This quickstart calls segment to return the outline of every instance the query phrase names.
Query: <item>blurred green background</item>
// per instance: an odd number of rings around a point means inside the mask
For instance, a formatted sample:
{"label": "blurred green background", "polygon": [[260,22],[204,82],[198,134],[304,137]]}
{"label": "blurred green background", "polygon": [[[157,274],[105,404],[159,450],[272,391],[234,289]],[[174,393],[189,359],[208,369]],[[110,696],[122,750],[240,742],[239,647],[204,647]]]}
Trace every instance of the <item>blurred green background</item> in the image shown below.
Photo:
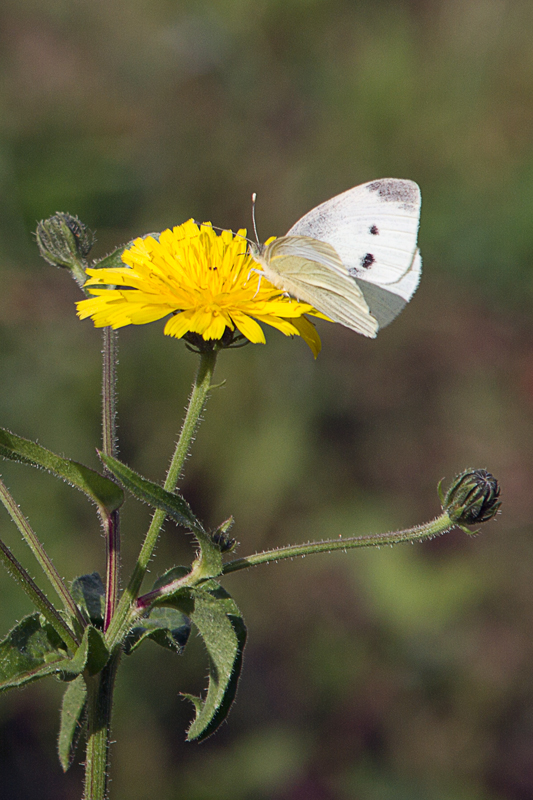
{"label": "blurred green background", "polygon": [[[436,484],[469,466],[488,468],[502,481],[503,514],[472,539],[457,531],[425,545],[315,557],[236,574],[225,579],[250,628],[239,697],[226,725],[203,745],[184,744],[184,731],[193,712],[178,692],[202,690],[207,666],[198,638],[179,659],[148,643],[121,667],[115,707],[112,800],[527,800],[533,796],[533,542],[531,538],[533,457],[533,4],[528,0],[198,0],[189,3],[166,0],[3,0],[0,10],[0,297],[1,425],[94,467],[99,436],[100,333],[74,317],[79,291],[67,274],[39,260],[32,234],[38,220],[60,210],[76,214],[98,233],[95,258],[135,235],[161,230],[193,217],[234,229],[250,223],[250,192],[257,191],[260,236],[281,235],[310,207],[356,184],[384,176],[415,179],[423,190],[420,244],[425,266],[422,285],[402,315],[373,342],[338,326],[319,323],[324,349],[315,363],[304,343],[267,330],[268,343],[222,354],[215,377],[228,382],[211,399],[187,468],[183,490],[200,516],[213,525],[234,513],[240,555],[289,542],[394,529],[422,522],[439,512]],[[194,372],[196,358],[158,324],[121,331],[119,375],[120,449],[122,459],[155,481],[163,478]],[[54,748],[61,686],[51,679],[0,699],[0,782],[5,800],[75,800],[81,793],[81,767],[62,776]],[[1,472],[66,578],[104,568],[104,541],[85,498],[45,475],[6,462]],[[124,568],[129,571],[146,526],[148,510],[131,500],[124,513]],[[6,575],[0,576],[1,635],[32,608]],[[190,545],[181,532],[168,525],[151,574],[190,559]],[[0,536],[21,556],[25,550],[4,512]]]}

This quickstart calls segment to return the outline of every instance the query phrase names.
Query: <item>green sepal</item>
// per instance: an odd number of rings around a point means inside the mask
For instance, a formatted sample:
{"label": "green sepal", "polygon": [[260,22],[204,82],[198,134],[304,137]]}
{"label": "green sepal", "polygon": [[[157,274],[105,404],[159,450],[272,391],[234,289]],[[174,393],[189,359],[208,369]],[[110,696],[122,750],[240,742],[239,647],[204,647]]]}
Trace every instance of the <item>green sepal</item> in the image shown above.
{"label": "green sepal", "polygon": [[127,268],[127,265],[122,261],[121,256],[124,251],[130,247],[133,241],[134,240],[120,246],[105,256],[101,259],[93,261],[90,265],[91,269],[106,269]]}
{"label": "green sepal", "polygon": [[79,740],[85,725],[85,717],[87,701],[87,690],[84,678],[80,675],[69,683],[63,696],[60,719],[60,728],[58,740],[58,753],[61,766],[65,773],[73,762]]}
{"label": "green sepal", "polygon": [[234,700],[240,675],[246,636],[246,628],[238,608],[231,596],[217,583],[211,580],[199,588],[184,588],[169,601],[165,598],[165,604],[169,603],[187,615],[195,625],[203,640],[207,651],[209,663],[209,684],[205,699],[187,695],[183,695],[195,705],[196,715],[188,731],[187,737],[188,741],[196,740],[201,741],[213,733],[225,719]]}
{"label": "green sepal", "polygon": [[122,484],[128,491],[138,499],[162,511],[180,525],[191,531],[197,539],[201,553],[200,562],[195,564],[196,572],[200,579],[206,579],[220,575],[222,571],[221,545],[215,543],[194,514],[186,500],[176,492],[169,492],[157,484],[143,477],[121,462],[106,454],[99,452],[100,457],[107,468]]}
{"label": "green sepal", "polygon": [[115,482],[93,470],[77,462],[58,456],[47,449],[30,440],[18,436],[0,427],[0,456],[12,460],[46,470],[50,472],[86,494],[89,499],[97,505],[101,513],[107,516],[120,507],[124,500],[124,494],[122,490]]}
{"label": "green sepal", "polygon": [[192,531],[206,535],[203,526],[193,513],[187,501],[177,493],[167,491],[157,484],[143,477],[115,458],[98,451],[100,458],[109,471],[119,480],[128,491],[138,499],[154,507],[162,510],[180,525]]}
{"label": "green sepal", "polygon": [[[130,248],[133,245],[134,241],[133,239],[128,242],[120,246],[101,259],[93,261],[91,264],[91,269],[107,269],[126,268],[129,266],[123,262],[121,257],[124,251]],[[146,234],[139,238],[145,239],[149,237],[152,237],[159,241],[159,233],[152,233]]]}
{"label": "green sepal", "polygon": [[71,594],[78,607],[84,612],[85,618],[98,628],[102,628],[105,611],[105,589],[98,571],[93,573],[80,576],[74,579],[71,584]]}
{"label": "green sepal", "polygon": [[124,651],[128,656],[135,651],[144,640],[150,639],[164,648],[178,654],[182,654],[189,638],[191,627],[191,622],[183,613],[173,608],[156,607],[151,609],[147,617],[142,619],[140,624],[134,627],[128,634],[124,642]]}

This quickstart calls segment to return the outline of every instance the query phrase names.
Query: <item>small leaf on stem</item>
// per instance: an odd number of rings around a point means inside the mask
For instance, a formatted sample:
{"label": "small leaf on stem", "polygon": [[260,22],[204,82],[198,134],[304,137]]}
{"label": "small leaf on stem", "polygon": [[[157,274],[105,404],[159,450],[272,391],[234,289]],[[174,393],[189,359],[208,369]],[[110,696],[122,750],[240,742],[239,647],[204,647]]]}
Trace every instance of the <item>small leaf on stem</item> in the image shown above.
{"label": "small leaf on stem", "polygon": [[96,627],[102,627],[105,610],[105,589],[98,571],[93,573],[80,576],[74,579],[71,586],[71,594],[77,605],[85,611],[87,619],[91,621]]}
{"label": "small leaf on stem", "polygon": [[67,771],[73,762],[79,740],[84,727],[87,697],[87,691],[85,682],[82,676],[79,676],[68,685],[62,700],[60,726],[58,741],[58,750],[59,758],[63,771]]}

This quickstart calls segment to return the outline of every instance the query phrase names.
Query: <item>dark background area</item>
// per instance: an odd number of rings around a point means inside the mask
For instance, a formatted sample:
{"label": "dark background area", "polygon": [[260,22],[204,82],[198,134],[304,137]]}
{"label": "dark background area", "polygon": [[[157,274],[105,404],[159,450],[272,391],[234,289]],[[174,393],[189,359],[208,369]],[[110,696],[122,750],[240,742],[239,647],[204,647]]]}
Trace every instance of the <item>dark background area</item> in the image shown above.
{"label": "dark background area", "polygon": [[[268,343],[221,354],[215,377],[228,383],[212,396],[181,486],[198,514],[211,526],[233,514],[240,555],[290,542],[391,530],[423,522],[439,513],[436,484],[468,467],[489,468],[502,482],[503,514],[473,538],[458,531],[426,544],[307,558],[229,576],[223,583],[237,600],[249,627],[249,641],[237,703],[219,734],[200,745],[183,742],[191,711],[179,691],[199,693],[205,685],[206,661],[198,638],[179,659],[148,643],[119,672],[113,734],[111,797],[117,800],[527,800],[533,796],[533,542],[531,537],[533,457],[533,5],[527,0],[266,0],[142,1],[3,0],[0,11],[0,309],[1,425],[95,468],[99,431],[101,333],[74,316],[79,290],[67,274],[39,260],[32,234],[38,220],[60,210],[76,214],[98,233],[95,258],[130,238],[196,218],[234,229],[250,224],[250,193],[257,191],[260,237],[283,234],[310,207],[360,182],[388,176],[417,180],[423,196],[420,244],[424,265],[422,285],[402,315],[373,342],[338,326],[318,322],[324,349],[315,363],[304,343],[267,330]],[[195,357],[158,324],[121,330],[119,374],[120,457],[152,480],[163,479],[195,368]],[[81,768],[62,776],[55,751],[61,685],[50,679],[0,698],[0,782],[5,800],[73,800],[81,795]],[[47,475],[5,462],[1,473],[66,579],[104,567],[104,543],[91,507],[77,494]],[[129,574],[149,519],[147,508],[129,500],[123,518],[124,574]],[[191,559],[190,541],[168,524],[150,575]],[[0,574],[1,634],[32,609],[19,589]],[[0,535],[19,556],[29,557],[4,512]]]}

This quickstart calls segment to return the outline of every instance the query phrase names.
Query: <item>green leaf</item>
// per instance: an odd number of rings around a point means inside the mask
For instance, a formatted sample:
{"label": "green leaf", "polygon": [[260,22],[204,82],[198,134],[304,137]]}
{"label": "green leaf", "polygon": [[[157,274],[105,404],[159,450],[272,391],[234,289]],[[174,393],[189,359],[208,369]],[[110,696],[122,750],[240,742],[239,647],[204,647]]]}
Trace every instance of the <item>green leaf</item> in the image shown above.
{"label": "green leaf", "polygon": [[0,644],[0,691],[20,686],[50,674],[58,672],[64,664],[68,662],[65,645],[50,624],[38,612],[26,617],[18,623]]}
{"label": "green leaf", "polygon": [[162,510],[180,525],[195,532],[206,535],[203,526],[193,513],[187,501],[180,495],[174,492],[169,492],[157,484],[141,476],[126,465],[114,458],[99,451],[99,456],[108,469],[123,485],[126,489],[138,499],[154,507]]}
{"label": "green leaf", "polygon": [[102,633],[96,628],[90,625],[85,629],[81,645],[65,667],[63,678],[68,680],[84,671],[86,669],[89,675],[94,675],[101,671],[109,659],[109,652],[106,647]]}
{"label": "green leaf", "polygon": [[63,771],[66,772],[72,763],[80,737],[84,728],[87,697],[87,691],[85,682],[81,674],[68,685],[63,697],[61,709],[60,728],[58,740],[58,748],[59,758]]}
{"label": "green leaf", "polygon": [[153,587],[154,590],[158,589],[182,578],[190,572],[190,568],[182,566],[175,566],[167,571],[154,582]]}
{"label": "green leaf", "polygon": [[183,590],[182,594],[173,598],[172,605],[183,611],[194,623],[203,639],[209,659],[209,684],[206,698],[202,699],[191,695],[183,695],[195,705],[196,716],[188,731],[187,739],[200,741],[212,734],[225,719],[234,700],[241,669],[246,636],[246,627],[237,606],[229,594],[214,581],[210,581],[200,588]]}
{"label": "green leaf", "polygon": [[96,627],[102,627],[104,618],[105,608],[105,589],[98,571],[93,573],[80,576],[73,580],[71,586],[71,593],[73,598],[76,603],[85,613],[86,619],[91,621]]}
{"label": "green leaf", "polygon": [[65,645],[52,627],[41,614],[35,613],[23,618],[0,644],[0,691],[21,686],[51,674],[56,674],[63,680],[73,680],[85,669],[92,675],[100,671],[107,662],[109,655],[100,632],[92,626],[86,627],[81,645],[72,658],[67,657]]}
{"label": "green leaf", "polygon": [[124,651],[129,655],[146,639],[150,639],[165,648],[179,654],[183,652],[190,634],[191,622],[183,613],[173,608],[156,607],[151,609],[148,616],[137,626],[130,631],[124,643]]}
{"label": "green leaf", "polygon": [[168,491],[159,485],[144,478],[116,459],[99,452],[100,457],[107,468],[123,485],[130,492],[138,499],[164,512],[179,524],[193,532],[200,546],[201,556],[200,563],[195,565],[195,571],[199,579],[208,579],[220,575],[222,571],[221,544],[212,540],[211,534],[207,533],[200,522],[193,513],[187,501],[177,493]]}
{"label": "green leaf", "polygon": [[123,491],[116,483],[93,470],[77,462],[60,457],[43,447],[30,440],[18,436],[0,427],[0,455],[7,459],[44,469],[61,478],[71,485],[85,493],[88,498],[98,506],[102,514],[108,515],[120,507],[124,499]]}

